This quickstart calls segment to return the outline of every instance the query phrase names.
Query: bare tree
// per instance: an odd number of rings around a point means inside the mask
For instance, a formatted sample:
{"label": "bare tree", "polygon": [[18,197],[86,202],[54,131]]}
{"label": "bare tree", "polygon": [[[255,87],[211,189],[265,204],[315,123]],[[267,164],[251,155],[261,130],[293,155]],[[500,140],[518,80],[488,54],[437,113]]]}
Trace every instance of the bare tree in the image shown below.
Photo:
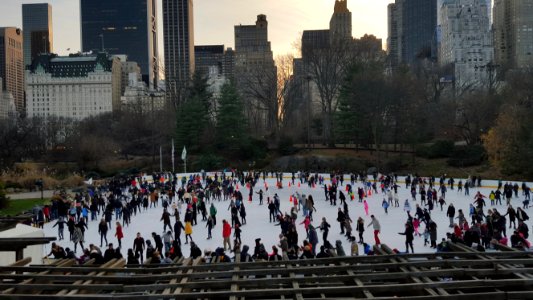
{"label": "bare tree", "polygon": [[330,38],[328,45],[321,45],[317,47],[306,47],[302,48],[302,56],[309,78],[314,82],[319,93],[322,117],[324,141],[330,146],[334,146],[333,125],[334,115],[338,107],[338,96],[347,74],[353,64],[359,62],[383,62],[386,56],[381,46],[381,41],[372,35],[365,35],[360,39]]}
{"label": "bare tree", "polygon": [[237,86],[243,96],[243,100],[250,127],[258,135],[267,134],[275,136],[279,128],[278,119],[278,104],[279,106],[277,87],[277,70],[275,65],[266,64],[252,68],[244,68],[246,67],[237,68]]}
{"label": "bare tree", "polygon": [[333,114],[337,109],[338,103],[337,99],[347,71],[350,66],[351,56],[351,40],[340,39],[332,41],[327,47],[311,47],[302,49],[302,55],[307,73],[311,79],[315,84],[319,94],[321,110],[323,122],[323,134],[324,140],[329,146],[334,146],[333,127]]}
{"label": "bare tree", "polygon": [[296,109],[296,101],[298,94],[301,90],[303,82],[295,78],[293,69],[294,65],[294,57],[291,53],[276,57],[277,73],[277,89],[278,115],[279,123],[278,130],[286,130],[289,118],[295,117]]}

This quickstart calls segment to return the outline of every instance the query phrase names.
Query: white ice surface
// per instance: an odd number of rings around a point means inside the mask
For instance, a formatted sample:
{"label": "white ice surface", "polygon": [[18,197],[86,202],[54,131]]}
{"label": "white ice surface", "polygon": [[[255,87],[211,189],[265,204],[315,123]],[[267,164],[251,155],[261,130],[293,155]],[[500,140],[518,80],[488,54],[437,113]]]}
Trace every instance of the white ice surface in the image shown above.
{"label": "white ice surface", "polygon": [[[289,179],[285,178],[283,182],[283,190],[275,187],[275,179],[267,178],[269,189],[264,198],[264,204],[259,206],[259,196],[254,192],[264,189],[263,179],[260,179],[254,190],[253,202],[248,202],[248,191],[240,186],[247,212],[247,224],[241,227],[242,231],[241,236],[243,245],[249,245],[252,253],[256,238],[261,238],[268,252],[272,252],[270,246],[278,244],[281,228],[269,222],[269,213],[266,203],[266,196],[276,193],[281,197],[281,212],[289,212],[292,204],[289,200],[289,196],[297,191],[302,194],[313,195],[317,211],[313,215],[313,226],[319,227],[322,217],[326,217],[331,226],[328,239],[334,246],[337,239],[342,241],[345,252],[349,255],[349,244],[345,237],[340,234],[339,224],[336,220],[338,207],[342,207],[338,199],[336,208],[325,201],[323,187],[310,188],[305,184],[288,187]],[[374,214],[381,223],[381,242],[401,251],[405,251],[404,243],[405,239],[399,232],[403,232],[406,216],[403,206],[405,199],[409,199],[413,217],[416,203],[411,201],[410,189],[406,189],[401,176],[399,185],[400,207],[389,207],[388,216],[381,206],[384,194],[373,194],[367,198],[370,214]],[[160,204],[157,208],[152,208],[136,216],[132,216],[132,221],[130,225],[123,228],[124,238],[122,242],[122,254],[126,257],[128,248],[132,248],[136,233],[140,232],[144,238],[152,240],[151,233],[155,232],[162,235],[163,224],[160,220],[163,209]],[[213,229],[211,240],[207,240],[207,228],[199,213],[198,218],[198,225],[194,226],[192,236],[197,245],[203,250],[207,249],[214,250],[218,247],[222,247],[222,219],[231,220],[228,208],[229,201],[215,201],[215,205],[218,211],[217,218],[217,225]],[[473,202],[474,195],[479,191],[488,197],[490,191],[495,189],[497,181],[482,180],[482,188],[471,188],[469,197],[457,192],[457,183],[460,179],[455,179],[455,190],[448,189],[446,200],[447,204],[453,203],[457,210],[462,209],[468,219],[469,204]],[[438,242],[451,231],[446,213],[447,205],[445,205],[442,213],[437,205],[432,213],[432,218],[437,224]],[[370,216],[365,216],[363,204],[358,202],[357,193],[354,201],[349,201],[349,215],[354,222],[352,234],[357,237],[355,222],[359,216],[365,218],[365,228],[370,221]],[[85,233],[85,248],[91,243],[96,245],[100,244],[97,221],[89,221],[88,228]],[[424,247],[424,238],[416,236],[414,242],[415,253],[434,252],[429,246]],[[45,236],[57,236],[57,228],[51,228],[55,221],[44,225]],[[364,238],[369,245],[374,245],[373,231],[371,227],[365,229]],[[73,248],[73,243],[68,240],[69,233],[65,226],[65,240],[57,241],[61,246]],[[299,244],[307,237],[303,225],[297,225]],[[108,233],[108,241],[113,243],[115,247],[119,244],[114,236],[115,226],[113,221],[113,226]],[[520,190],[518,198],[513,198],[511,203],[515,208],[522,205],[523,197]],[[190,250],[189,245],[183,244],[185,239],[182,231],[182,251],[185,256],[189,256]],[[493,206],[501,213],[506,213],[505,198],[502,205]],[[322,232],[317,229],[320,246],[322,243]],[[355,192],[363,184],[359,181],[353,188]],[[301,210],[296,223],[300,223],[303,219]],[[484,211],[490,208],[490,200],[486,199],[487,206]],[[46,254],[50,251],[50,245],[45,245]],[[78,247],[76,255],[81,256],[82,250]],[[347,197],[344,186],[340,187]],[[424,227],[423,223],[419,232],[423,232]],[[184,213],[185,205],[183,205],[181,213]],[[361,255],[363,247],[358,247]],[[418,194],[417,203],[421,202]],[[175,220],[172,216],[172,225]],[[344,185],[350,181],[345,180]],[[346,174],[345,179],[350,179]],[[324,175],[327,179],[330,175]],[[327,185],[331,182],[326,180]],[[530,225],[531,220],[526,223]]]}

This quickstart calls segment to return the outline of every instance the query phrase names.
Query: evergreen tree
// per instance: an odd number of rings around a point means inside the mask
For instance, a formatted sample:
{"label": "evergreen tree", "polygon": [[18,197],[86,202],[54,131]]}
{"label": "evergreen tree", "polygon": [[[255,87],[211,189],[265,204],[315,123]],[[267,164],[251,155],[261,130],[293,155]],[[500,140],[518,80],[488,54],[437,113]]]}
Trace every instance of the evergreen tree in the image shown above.
{"label": "evergreen tree", "polygon": [[192,79],[192,84],[188,90],[188,94],[189,98],[196,98],[199,102],[203,104],[206,112],[210,115],[213,113],[213,94],[209,90],[209,85],[207,76],[202,75],[201,73],[195,72]]}
{"label": "evergreen tree", "polygon": [[352,141],[358,144],[359,127],[356,122],[361,119],[358,115],[359,113],[355,104],[350,95],[351,81],[355,70],[352,70],[342,86],[338,104],[338,110],[335,115],[335,133],[339,141],[346,144]]}
{"label": "evergreen tree", "polygon": [[184,146],[192,150],[196,150],[209,143],[208,138],[208,131],[211,121],[210,115],[212,107],[212,94],[208,89],[207,78],[196,72],[192,79],[191,84],[187,91],[187,98],[178,110],[177,117],[176,141],[179,149]]}
{"label": "evergreen tree", "polygon": [[219,106],[217,116],[217,124],[216,128],[217,132],[217,144],[220,149],[234,150],[239,149],[241,145],[246,142],[246,123],[244,115],[242,102],[234,84],[230,82],[223,84],[221,91],[221,95],[219,101]]}
{"label": "evergreen tree", "polygon": [[191,99],[190,99],[183,103],[177,115],[177,125],[176,138],[178,149],[184,146],[190,149],[196,149],[200,146],[200,142],[206,127],[207,117],[207,113],[201,101],[196,97]]}

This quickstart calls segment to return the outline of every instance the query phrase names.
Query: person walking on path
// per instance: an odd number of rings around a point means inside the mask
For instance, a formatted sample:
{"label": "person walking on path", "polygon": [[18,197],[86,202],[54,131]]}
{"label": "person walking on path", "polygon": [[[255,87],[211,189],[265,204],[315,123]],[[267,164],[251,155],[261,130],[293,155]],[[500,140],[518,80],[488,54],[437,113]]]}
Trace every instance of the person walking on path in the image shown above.
{"label": "person walking on path", "polygon": [[379,235],[381,228],[379,221],[374,217],[376,216],[372,215],[371,216],[372,221],[369,223],[367,227],[373,226],[375,242],[376,245],[380,245],[381,244],[380,242]]}

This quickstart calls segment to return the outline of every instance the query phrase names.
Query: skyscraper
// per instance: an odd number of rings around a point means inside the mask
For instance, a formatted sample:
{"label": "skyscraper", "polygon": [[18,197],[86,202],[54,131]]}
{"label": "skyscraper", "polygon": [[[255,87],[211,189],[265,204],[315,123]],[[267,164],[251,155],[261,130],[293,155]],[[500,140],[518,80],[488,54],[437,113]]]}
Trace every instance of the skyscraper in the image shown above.
{"label": "skyscraper", "polygon": [[225,53],[224,45],[202,45],[198,46],[195,46],[195,71],[200,73],[203,75],[208,75],[211,67],[216,67],[219,74],[222,74],[223,70],[224,53]]}
{"label": "skyscraper", "polygon": [[493,25],[494,29],[495,58],[497,64],[505,67],[516,68],[523,68],[533,66],[533,0],[496,0],[494,6],[494,21]]}
{"label": "skyscraper", "polygon": [[86,52],[103,49],[110,54],[126,54],[129,60],[137,62],[141,68],[142,78],[151,87],[157,87],[158,77],[157,23],[156,0],[81,0],[80,6],[81,14],[81,33],[82,51]]}
{"label": "skyscraper", "polygon": [[399,23],[398,14],[398,5],[394,3],[390,3],[388,6],[388,14],[387,12],[388,20],[388,30],[387,47],[387,51],[389,62],[391,67],[396,67],[400,59],[399,54],[399,34],[398,27]]}
{"label": "skyscraper", "polygon": [[250,128],[255,135],[260,136],[269,132],[273,127],[278,114],[277,105],[259,98],[276,99],[276,68],[273,58],[273,53],[271,49],[271,43],[268,39],[268,23],[266,15],[259,14],[254,25],[238,25],[234,26],[235,42],[235,80],[242,95],[245,95],[245,112]]}
{"label": "skyscraper", "polygon": [[193,0],[163,0],[163,16],[164,38],[165,66],[165,76],[167,93],[174,97],[179,97],[181,93],[181,89],[186,86],[195,69],[194,40]]}
{"label": "skyscraper", "polygon": [[49,53],[53,52],[53,41],[52,18],[52,7],[46,3],[41,3],[37,4],[22,4],[23,28],[24,34],[23,38],[24,58],[24,66],[30,65],[33,59],[37,57],[41,53]]}
{"label": "skyscraper", "polygon": [[[397,33],[389,32],[389,39],[392,41],[395,37],[399,46],[395,49],[388,49],[389,55],[398,57],[398,63],[413,64],[418,58],[431,56],[436,57],[435,41],[437,25],[437,0],[395,0],[395,6],[389,6],[389,23],[396,22],[396,27]],[[395,24],[389,24],[389,29],[393,29]],[[392,50],[397,52],[392,54]]]}
{"label": "skyscraper", "polygon": [[11,93],[14,99],[17,111],[22,114],[25,112],[24,93],[24,70],[22,29],[11,27],[5,27],[0,29],[0,76],[2,80],[3,89]]}
{"label": "skyscraper", "polygon": [[334,12],[330,20],[330,28],[331,38],[337,38],[352,39],[352,13],[348,9],[347,4],[347,0],[335,0]]}
{"label": "skyscraper", "polygon": [[441,38],[439,52],[439,62],[442,66],[449,65],[453,65],[455,72],[455,82],[457,88],[470,87],[483,87],[487,81],[488,77],[492,71],[493,55],[494,51],[492,33],[486,0],[449,0],[444,2],[439,10],[440,14],[440,18]]}

